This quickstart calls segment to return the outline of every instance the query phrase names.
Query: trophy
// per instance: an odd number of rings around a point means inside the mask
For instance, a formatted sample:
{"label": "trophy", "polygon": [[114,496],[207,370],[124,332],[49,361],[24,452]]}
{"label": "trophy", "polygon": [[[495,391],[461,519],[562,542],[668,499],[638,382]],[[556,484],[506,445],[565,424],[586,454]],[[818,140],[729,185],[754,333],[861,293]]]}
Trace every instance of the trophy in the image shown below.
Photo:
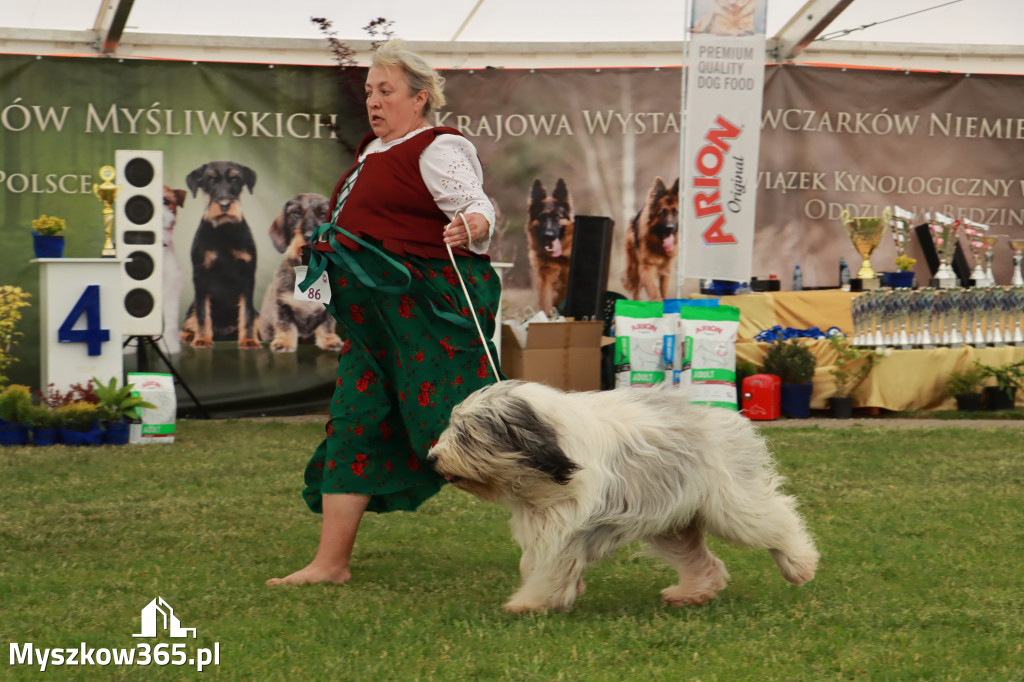
{"label": "trophy", "polygon": [[856,250],[863,260],[857,275],[862,282],[862,288],[878,288],[878,278],[869,261],[870,256],[878,246],[886,228],[890,224],[892,215],[890,210],[886,207],[881,218],[877,217],[852,217],[849,211],[844,209],[840,216],[840,220]]}
{"label": "trophy", "polygon": [[919,337],[918,338],[920,347],[924,349],[929,349],[934,348],[934,341],[931,331],[934,326],[932,322],[935,310],[936,290],[930,287],[922,287],[917,293],[922,317],[920,327]]}
{"label": "trophy", "polygon": [[893,324],[893,345],[903,349],[909,349],[912,345],[908,333],[911,310],[911,290],[906,288],[898,288],[892,290],[889,295],[893,302],[894,315]]}
{"label": "trophy", "polygon": [[940,288],[953,288],[957,286],[957,277],[952,268],[951,263],[956,250],[958,232],[961,225],[960,221],[954,220],[940,213],[933,213],[929,222],[929,229],[939,259],[940,265],[935,274],[936,286]]}
{"label": "trophy", "polygon": [[973,328],[973,332],[966,333],[964,342],[977,348],[987,347],[985,330],[987,326],[986,309],[987,292],[985,287],[964,289],[968,303],[969,322]]}
{"label": "trophy", "polygon": [[1013,321],[1013,331],[1011,339],[1011,343],[1015,346],[1024,346],[1024,332],[1022,332],[1020,316],[1024,305],[1024,286],[1013,286],[1010,290],[1010,315]]}
{"label": "trophy", "polygon": [[1010,337],[1004,321],[1004,315],[1011,310],[1012,301],[1010,289],[998,286],[994,286],[991,290],[992,298],[992,307],[991,342],[993,346],[998,347],[1005,346]]}
{"label": "trophy", "polygon": [[913,212],[894,205],[890,224],[890,228],[897,251],[897,257],[907,256],[907,248],[909,244],[910,235],[915,216]]}
{"label": "trophy", "polygon": [[850,300],[852,322],[853,326],[853,338],[852,343],[855,347],[863,345],[862,331],[863,319],[863,300],[864,296],[862,294],[854,297]]}
{"label": "trophy", "polygon": [[986,286],[995,286],[995,281],[992,266],[994,255],[993,253],[995,244],[997,243],[1001,235],[985,234],[982,239],[985,249],[984,255]]}
{"label": "trophy", "polygon": [[101,253],[102,257],[116,257],[116,251],[112,239],[112,233],[114,218],[114,212],[113,205],[121,190],[121,186],[113,184],[116,174],[114,166],[103,166],[99,171],[99,175],[103,182],[93,186],[94,195],[103,203],[103,218],[105,241]]}
{"label": "trophy", "polygon": [[983,263],[985,251],[985,244],[984,239],[987,233],[988,227],[969,220],[962,221],[963,228],[963,232],[966,237],[973,257],[974,265],[969,278],[974,281],[974,286],[978,287],[987,286],[985,272]]}
{"label": "trophy", "polygon": [[1013,287],[1024,286],[1024,276],[1021,272],[1021,267],[1024,262],[1024,239],[1010,239],[1009,243],[1013,252],[1013,274],[1011,283]]}

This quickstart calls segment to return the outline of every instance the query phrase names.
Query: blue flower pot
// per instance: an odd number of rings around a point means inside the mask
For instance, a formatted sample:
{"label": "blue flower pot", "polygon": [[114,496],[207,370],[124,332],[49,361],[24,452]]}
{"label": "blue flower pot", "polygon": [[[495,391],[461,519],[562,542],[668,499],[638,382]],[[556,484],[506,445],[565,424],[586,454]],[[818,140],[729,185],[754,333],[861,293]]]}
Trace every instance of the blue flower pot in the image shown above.
{"label": "blue flower pot", "polygon": [[912,271],[898,271],[896,272],[881,273],[884,275],[884,285],[894,288],[912,288],[913,286],[915,273]]}
{"label": "blue flower pot", "polygon": [[103,441],[103,431],[95,421],[89,431],[80,431],[64,427],[60,427],[60,439],[63,444],[68,445],[101,445]]}
{"label": "blue flower pot", "polygon": [[801,385],[781,384],[780,408],[783,415],[788,417],[797,418],[809,418],[811,415],[810,407],[811,397],[813,390],[813,382]]}
{"label": "blue flower pot", "polygon": [[104,429],[103,443],[113,445],[124,445],[128,443],[130,438],[130,428],[131,424],[127,422],[105,422]]}
{"label": "blue flower pot", "polygon": [[38,446],[47,446],[54,445],[60,442],[59,437],[59,428],[54,428],[34,427],[32,430],[32,439],[34,444]]}
{"label": "blue flower pot", "polygon": [[29,431],[28,427],[20,424],[5,423],[0,428],[0,446],[16,446],[27,445],[29,442]]}
{"label": "blue flower pot", "polygon": [[56,235],[43,235],[33,232],[33,239],[34,251],[37,258],[58,258],[63,257],[64,243],[64,236]]}

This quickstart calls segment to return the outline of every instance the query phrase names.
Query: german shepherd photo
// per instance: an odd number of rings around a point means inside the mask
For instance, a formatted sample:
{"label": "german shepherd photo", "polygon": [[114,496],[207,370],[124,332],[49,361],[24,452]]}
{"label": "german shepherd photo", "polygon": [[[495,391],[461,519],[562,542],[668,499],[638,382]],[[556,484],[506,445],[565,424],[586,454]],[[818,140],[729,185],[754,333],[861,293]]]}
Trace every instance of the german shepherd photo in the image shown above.
{"label": "german shepherd photo", "polygon": [[540,180],[534,180],[528,203],[528,216],[526,229],[533,286],[537,293],[539,309],[548,314],[565,296],[567,292],[574,224],[574,214],[571,197],[563,179],[559,178],[553,193],[549,196]]}
{"label": "german shepherd photo", "polygon": [[627,261],[626,271],[622,281],[628,296],[634,300],[663,300],[668,297],[670,283],[678,250],[679,208],[679,179],[668,189],[660,176],[656,178],[644,206],[630,222],[626,232],[625,242]]}

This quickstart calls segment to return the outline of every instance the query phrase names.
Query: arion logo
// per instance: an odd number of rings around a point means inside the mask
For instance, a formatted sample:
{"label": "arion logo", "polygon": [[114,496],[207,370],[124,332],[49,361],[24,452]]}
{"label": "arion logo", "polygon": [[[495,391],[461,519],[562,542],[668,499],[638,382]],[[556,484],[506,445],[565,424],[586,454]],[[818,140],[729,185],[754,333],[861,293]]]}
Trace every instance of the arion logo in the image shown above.
{"label": "arion logo", "polygon": [[141,612],[141,633],[133,634],[133,637],[156,637],[159,628],[167,632],[170,637],[177,638],[186,638],[191,633],[192,638],[196,638],[196,628],[182,628],[179,620],[174,614],[173,608],[162,598],[158,596],[145,606]]}

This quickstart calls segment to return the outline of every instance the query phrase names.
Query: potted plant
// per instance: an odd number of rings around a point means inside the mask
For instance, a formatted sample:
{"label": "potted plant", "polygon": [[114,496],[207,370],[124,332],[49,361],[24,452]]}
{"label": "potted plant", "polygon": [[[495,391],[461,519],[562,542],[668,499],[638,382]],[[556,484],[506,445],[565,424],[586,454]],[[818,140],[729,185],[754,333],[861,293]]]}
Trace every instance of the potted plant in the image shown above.
{"label": "potted plant", "polygon": [[810,403],[813,386],[812,380],[816,366],[816,358],[808,347],[798,339],[783,340],[779,339],[771,344],[766,353],[762,365],[762,373],[779,376],[781,385],[781,405],[782,413],[787,416],[805,418],[810,416]]}
{"label": "potted plant", "polygon": [[29,432],[28,421],[32,403],[31,392],[27,386],[12,384],[0,392],[0,446],[27,445],[29,441]]}
{"label": "potted plant", "polygon": [[4,284],[0,289],[0,386],[7,382],[6,371],[16,359],[11,352],[21,334],[16,328],[22,317],[20,309],[31,304],[27,300],[31,295],[18,287]]}
{"label": "potted plant", "polygon": [[35,445],[42,446],[54,445],[60,442],[59,431],[62,419],[61,415],[44,403],[31,405],[28,417],[28,424],[31,428],[32,434],[32,440]]}
{"label": "potted plant", "polygon": [[835,383],[836,395],[828,399],[832,416],[836,418],[852,418],[853,402],[853,394],[859,385],[867,376],[876,363],[883,355],[872,349],[853,346],[847,337],[841,334],[835,334],[828,337],[829,343],[838,356],[829,371]]}
{"label": "potted plant", "polygon": [[952,370],[945,380],[945,388],[947,396],[953,397],[956,401],[958,411],[979,411],[982,406],[982,397],[981,392],[985,376],[984,372],[978,365],[972,365],[965,368]]}
{"label": "potted plant", "polygon": [[63,256],[64,242],[64,232],[67,226],[63,219],[43,214],[39,218],[32,221],[34,250],[37,258],[59,258]]}
{"label": "potted plant", "polygon": [[105,429],[104,442],[111,444],[122,445],[127,443],[129,439],[130,424],[136,419],[138,408],[156,409],[155,405],[137,396],[130,395],[134,384],[128,384],[118,389],[116,378],[111,378],[109,384],[105,384],[95,377],[91,380],[96,384],[94,391],[99,400],[98,406],[100,417]]}
{"label": "potted plant", "polygon": [[59,427],[61,442],[68,445],[101,445],[103,433],[98,423],[100,413],[98,405],[82,400],[59,406],[55,411],[59,417],[61,426]]}
{"label": "potted plant", "polygon": [[887,273],[887,285],[896,288],[909,288],[913,286],[914,276],[913,269],[916,263],[916,259],[903,255],[899,255],[895,260],[895,264],[897,268],[897,272]]}
{"label": "potted plant", "polygon": [[983,391],[984,401],[989,410],[1002,410],[1013,409],[1015,403],[1016,391],[1024,382],[1024,360],[996,367],[987,365],[975,361],[975,363],[982,371],[984,379],[992,378],[996,380],[996,386],[986,386]]}

